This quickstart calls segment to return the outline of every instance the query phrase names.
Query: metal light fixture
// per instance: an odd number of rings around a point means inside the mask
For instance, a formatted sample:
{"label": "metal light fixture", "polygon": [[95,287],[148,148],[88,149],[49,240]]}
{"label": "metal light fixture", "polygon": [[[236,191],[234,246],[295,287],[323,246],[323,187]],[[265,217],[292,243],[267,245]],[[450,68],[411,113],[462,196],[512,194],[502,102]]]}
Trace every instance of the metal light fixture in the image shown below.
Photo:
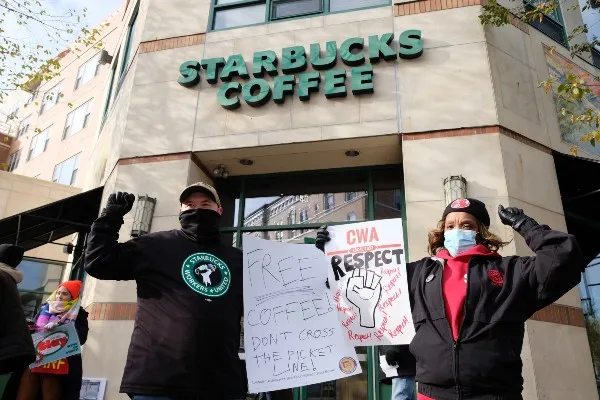
{"label": "metal light fixture", "polygon": [[360,152],[356,150],[349,150],[345,152],[345,155],[348,157],[356,157],[360,155]]}
{"label": "metal light fixture", "polygon": [[219,177],[224,179],[228,178],[229,174],[229,172],[223,164],[219,164],[213,171],[213,175],[216,177]]}
{"label": "metal light fixture", "polygon": [[145,234],[149,233],[151,229],[151,225],[156,202],[156,199],[151,197],[147,196],[138,196],[131,233],[131,237],[138,237]]}
{"label": "metal light fixture", "polygon": [[254,161],[250,159],[242,159],[239,161],[241,165],[248,166],[252,166],[254,163]]}
{"label": "metal light fixture", "polygon": [[453,201],[460,198],[467,198],[467,180],[461,175],[456,176],[451,176],[444,179],[443,183],[444,187],[445,199],[445,204],[449,204]]}

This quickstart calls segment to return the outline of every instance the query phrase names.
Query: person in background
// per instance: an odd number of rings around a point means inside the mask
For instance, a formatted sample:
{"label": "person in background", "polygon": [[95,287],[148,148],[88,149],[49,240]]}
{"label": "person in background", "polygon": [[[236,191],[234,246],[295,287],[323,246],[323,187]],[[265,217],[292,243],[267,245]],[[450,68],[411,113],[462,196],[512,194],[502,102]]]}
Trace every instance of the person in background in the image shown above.
{"label": "person in background", "polygon": [[22,247],[6,244],[0,244],[0,375],[6,375],[11,374],[1,399],[12,400],[16,398],[20,380],[23,373],[36,358],[35,351],[16,285],[21,282],[23,278],[22,272],[16,269],[23,259],[24,250]]}
{"label": "person in background", "polygon": [[[51,371],[47,368],[37,367],[31,370],[27,369],[22,376],[18,393],[17,400],[35,400],[39,398],[43,400],[78,400],[81,386],[82,374],[82,363],[80,354],[69,357],[56,364],[59,369]],[[35,326],[35,331],[50,331],[60,325],[74,322],[81,346],[86,342],[88,333],[87,312],[79,307],[82,282],[76,280],[61,283],[55,292],[51,294],[46,302],[42,307],[36,319]]]}
{"label": "person in background", "polygon": [[[431,256],[407,265],[407,279],[416,334],[409,347],[416,360],[416,376],[419,400],[521,400],[523,387],[521,351],[523,344],[525,321],[537,311],[556,301],[579,283],[585,263],[581,250],[573,235],[553,230],[529,217],[521,209],[498,207],[500,222],[511,227],[522,236],[535,255],[526,257],[512,256],[502,257],[496,252],[507,244],[489,231],[490,217],[484,203],[474,198],[456,199],[445,208],[437,227],[429,233],[429,251]],[[327,230],[321,229],[317,237],[317,245],[322,247],[330,239]]]}
{"label": "person in background", "polygon": [[135,280],[137,284],[137,305],[134,328],[120,390],[137,400],[178,399],[210,399],[220,400],[245,399],[247,391],[243,363],[238,356],[243,306],[242,254],[240,250],[220,242],[220,216],[223,212],[218,194],[212,186],[199,182],[184,189],[179,197],[180,204],[179,217],[181,228],[169,231],[150,233],[123,243],[117,242],[123,218],[133,207],[135,196],[121,192],[109,196],[106,207],[92,226],[85,255],[86,271],[95,278],[107,280]]}
{"label": "person in background", "polygon": [[392,388],[391,400],[415,400],[416,396],[416,385],[415,380],[416,366],[416,362],[413,356],[410,352],[408,345],[391,345],[387,346],[379,346],[380,355],[384,356],[384,361],[387,365],[396,367],[397,376],[393,377],[388,377],[380,370],[380,381],[385,384],[391,384]]}

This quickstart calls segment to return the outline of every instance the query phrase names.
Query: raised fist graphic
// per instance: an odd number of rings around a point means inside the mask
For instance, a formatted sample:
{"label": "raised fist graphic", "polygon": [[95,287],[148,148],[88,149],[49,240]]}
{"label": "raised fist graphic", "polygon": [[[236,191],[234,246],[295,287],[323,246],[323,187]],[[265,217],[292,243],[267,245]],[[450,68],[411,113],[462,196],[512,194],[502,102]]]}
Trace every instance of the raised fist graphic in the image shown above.
{"label": "raised fist graphic", "polygon": [[346,293],[347,300],[359,309],[360,326],[367,328],[371,328],[375,327],[375,311],[377,306],[380,301],[382,292],[381,281],[382,277],[372,271],[360,268],[353,270],[352,274],[348,281]]}

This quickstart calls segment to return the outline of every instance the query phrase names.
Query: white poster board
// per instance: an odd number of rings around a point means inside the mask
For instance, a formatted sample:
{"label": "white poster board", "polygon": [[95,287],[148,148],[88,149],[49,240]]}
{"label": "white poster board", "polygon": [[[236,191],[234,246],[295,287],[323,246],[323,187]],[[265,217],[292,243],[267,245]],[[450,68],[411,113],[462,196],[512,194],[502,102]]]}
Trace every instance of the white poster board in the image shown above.
{"label": "white poster board", "polygon": [[329,265],[328,276],[332,294],[336,302],[336,307],[347,338],[353,346],[409,344],[415,333],[412,319],[407,282],[402,219],[390,219],[329,227],[331,241],[326,244],[325,251]]}
{"label": "white poster board", "polygon": [[244,277],[244,337],[246,366],[250,393],[258,393],[296,387],[334,380],[362,373],[355,350],[345,338],[345,333],[337,314],[334,301],[326,287],[327,265],[322,254],[314,245],[290,244],[260,239],[250,235],[243,235]]}

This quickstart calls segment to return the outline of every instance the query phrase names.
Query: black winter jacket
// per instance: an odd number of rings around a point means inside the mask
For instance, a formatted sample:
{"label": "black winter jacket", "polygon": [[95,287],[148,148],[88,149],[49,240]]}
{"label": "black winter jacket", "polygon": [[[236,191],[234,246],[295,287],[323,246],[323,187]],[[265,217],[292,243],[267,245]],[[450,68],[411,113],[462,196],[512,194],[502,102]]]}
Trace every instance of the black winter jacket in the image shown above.
{"label": "black winter jacket", "polygon": [[242,362],[238,356],[243,305],[242,290],[242,252],[232,247],[220,244],[217,237],[195,241],[192,235],[180,230],[148,234],[123,243],[117,243],[119,229],[123,221],[120,216],[106,215],[97,219],[92,226],[86,251],[86,271],[94,278],[112,280],[137,280],[137,306],[134,327],[121,386],[122,393],[152,396],[165,396],[177,399],[211,399],[220,400],[246,398],[246,385]]}
{"label": "black winter jacket", "polygon": [[407,270],[416,335],[409,346],[417,361],[416,379],[419,383],[419,392],[437,400],[470,400],[474,399],[507,400],[520,399],[523,386],[521,352],[524,334],[524,324],[535,312],[559,299],[580,281],[580,275],[585,263],[580,249],[573,235],[552,230],[548,227],[530,220],[521,227],[520,232],[536,255],[529,257],[493,257],[473,256],[469,263],[464,319],[459,334],[458,341],[454,342],[449,322],[446,317],[442,288],[442,272],[444,260],[432,257],[408,264]]}
{"label": "black winter jacket", "polygon": [[22,370],[22,369],[35,361],[35,352],[32,339],[27,324],[17,288],[16,282],[9,273],[0,270],[0,375]]}

